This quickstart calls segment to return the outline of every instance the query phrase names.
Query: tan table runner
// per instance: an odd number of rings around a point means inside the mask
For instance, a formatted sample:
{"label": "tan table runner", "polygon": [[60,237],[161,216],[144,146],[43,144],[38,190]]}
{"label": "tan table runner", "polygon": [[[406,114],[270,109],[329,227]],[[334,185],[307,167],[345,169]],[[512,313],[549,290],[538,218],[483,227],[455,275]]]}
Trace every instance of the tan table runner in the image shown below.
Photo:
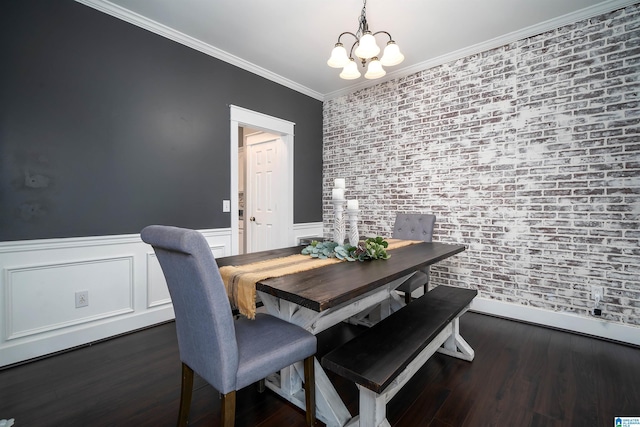
{"label": "tan table runner", "polygon": [[[256,303],[256,283],[263,280],[309,270],[341,262],[342,260],[335,258],[329,258],[325,259],[313,258],[308,255],[296,254],[288,256],[237,266],[224,266],[219,269],[229,298],[232,306],[237,307],[241,314],[251,319],[255,319]],[[421,243],[422,241],[391,239],[386,239],[389,244],[387,250],[391,250],[412,244]]]}

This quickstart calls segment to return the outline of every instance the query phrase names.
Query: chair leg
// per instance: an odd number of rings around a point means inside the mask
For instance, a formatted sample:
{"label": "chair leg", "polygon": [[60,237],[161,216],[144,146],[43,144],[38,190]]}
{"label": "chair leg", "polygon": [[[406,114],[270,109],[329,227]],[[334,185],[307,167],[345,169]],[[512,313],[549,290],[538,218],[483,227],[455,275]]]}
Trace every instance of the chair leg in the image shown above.
{"label": "chair leg", "polygon": [[178,422],[178,427],[186,427],[188,424],[188,418],[192,396],[194,372],[190,367],[183,363],[182,364],[182,375],[181,394],[179,411]]}
{"label": "chair leg", "polygon": [[234,390],[222,396],[222,427],[234,427],[235,421],[236,394],[236,391]]}
{"label": "chair leg", "polygon": [[404,294],[405,300],[405,304],[409,304],[412,300],[411,292],[405,292]]}
{"label": "chair leg", "polygon": [[428,283],[424,285],[424,294],[426,295],[428,292]]}
{"label": "chair leg", "polygon": [[315,376],[314,369],[315,357],[311,356],[304,360],[304,382],[306,406],[306,420],[308,426],[315,426],[316,416],[315,391]]}
{"label": "chair leg", "polygon": [[258,393],[262,393],[264,392],[266,387],[265,384],[265,379],[263,378],[256,383],[256,386]]}

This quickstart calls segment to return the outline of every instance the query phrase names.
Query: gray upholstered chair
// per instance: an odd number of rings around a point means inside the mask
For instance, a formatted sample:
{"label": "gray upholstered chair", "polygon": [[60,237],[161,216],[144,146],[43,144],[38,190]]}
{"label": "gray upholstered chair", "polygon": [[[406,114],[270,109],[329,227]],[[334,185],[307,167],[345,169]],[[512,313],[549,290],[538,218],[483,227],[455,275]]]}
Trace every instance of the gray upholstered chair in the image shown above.
{"label": "gray upholstered chair", "polygon": [[236,390],[259,381],[268,375],[294,363],[304,360],[304,372],[307,425],[315,425],[315,395],[314,356],[317,346],[317,341],[314,335],[300,327],[264,313],[257,313],[255,320],[244,319],[234,320],[228,298],[216,263],[210,248],[203,235],[197,231],[173,227],[153,225],[145,228],[141,233],[142,240],[153,247],[162,268],[173,303],[180,357],[182,362],[182,382],[178,426],[187,426],[193,386],[194,371],[222,394],[222,426],[233,426],[235,421]]}
{"label": "gray upholstered chair", "polygon": [[[395,238],[411,240],[422,240],[426,242],[432,242],[433,231],[436,220],[436,216],[431,214],[403,214],[399,213],[396,217],[392,237]],[[412,276],[400,285],[397,290],[404,292],[405,300],[407,304],[411,301],[411,293],[422,285],[424,288],[424,293],[428,292],[429,274],[430,276],[429,266],[419,270]]]}

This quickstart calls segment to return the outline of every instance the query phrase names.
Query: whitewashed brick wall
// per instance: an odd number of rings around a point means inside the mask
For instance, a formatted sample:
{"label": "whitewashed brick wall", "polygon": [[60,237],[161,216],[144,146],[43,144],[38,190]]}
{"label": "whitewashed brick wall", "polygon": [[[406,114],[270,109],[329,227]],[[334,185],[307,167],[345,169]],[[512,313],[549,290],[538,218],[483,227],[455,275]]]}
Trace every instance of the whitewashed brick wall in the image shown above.
{"label": "whitewashed brick wall", "polygon": [[438,220],[433,240],[469,245],[466,251],[434,267],[433,283],[477,288],[481,297],[589,317],[591,286],[605,286],[603,318],[616,323],[640,326],[640,5],[636,5],[567,26],[325,102],[324,107],[324,234],[330,236],[332,220],[331,189],[334,177],[347,178],[347,197],[360,199],[362,234],[390,236],[396,212],[435,213]]}

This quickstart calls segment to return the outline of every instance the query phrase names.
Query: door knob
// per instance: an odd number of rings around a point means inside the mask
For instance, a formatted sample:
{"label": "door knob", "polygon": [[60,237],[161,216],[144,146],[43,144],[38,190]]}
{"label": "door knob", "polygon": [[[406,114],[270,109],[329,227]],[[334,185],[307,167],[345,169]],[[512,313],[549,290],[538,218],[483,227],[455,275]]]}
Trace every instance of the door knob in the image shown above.
{"label": "door knob", "polygon": [[255,221],[255,217],[253,216],[251,216],[249,220],[253,222]]}

